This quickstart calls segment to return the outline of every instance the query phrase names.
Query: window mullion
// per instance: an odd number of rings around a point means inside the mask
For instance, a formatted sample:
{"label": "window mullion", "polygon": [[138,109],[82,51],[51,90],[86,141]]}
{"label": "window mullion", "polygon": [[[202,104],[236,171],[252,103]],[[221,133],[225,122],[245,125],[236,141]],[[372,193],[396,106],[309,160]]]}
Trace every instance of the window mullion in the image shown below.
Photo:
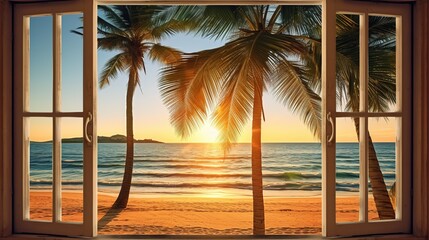
{"label": "window mullion", "polygon": [[[19,118],[22,119],[22,135],[23,139],[22,143],[22,147],[20,150],[22,154],[22,168],[21,172],[22,176],[22,186],[23,188],[21,202],[22,200],[22,218],[28,220],[30,217],[30,202],[29,204],[30,194],[29,190],[30,188],[30,179],[29,175],[30,163],[29,152],[30,148],[29,131],[29,122],[28,118]],[[21,114],[24,112],[29,111],[29,102],[30,94],[29,90],[30,80],[29,76],[30,60],[30,21],[29,17],[23,17],[23,26],[24,30],[22,33],[22,41],[23,50],[22,55],[23,59],[22,63],[22,71],[20,72],[22,75],[22,94],[19,98],[22,104],[18,100],[17,103],[21,105],[18,109],[22,107],[22,111],[18,110]]]}
{"label": "window mullion", "polygon": [[[368,153],[368,116],[359,119],[360,127],[359,131],[360,153],[360,182],[359,187],[360,197],[360,201],[359,220],[364,222],[368,222]],[[368,113],[368,43],[368,15],[369,14],[365,13],[360,16],[360,64],[359,82],[360,96],[360,102],[359,107],[360,112]]]}
{"label": "window mullion", "polygon": [[[61,221],[61,215],[62,217],[61,208],[62,210],[61,201],[61,119],[57,117],[53,117],[53,185],[53,221],[57,222]],[[61,108],[61,16],[58,14],[54,14],[53,19],[53,72],[54,76],[53,89],[53,112],[55,113],[60,112]]]}
{"label": "window mullion", "polygon": [[[322,64],[322,127],[322,189],[322,236],[333,236],[336,231],[335,227],[336,219],[336,161],[335,127],[336,117],[336,68],[335,64]],[[322,7],[322,63],[336,63],[336,6],[329,0],[324,0]]]}

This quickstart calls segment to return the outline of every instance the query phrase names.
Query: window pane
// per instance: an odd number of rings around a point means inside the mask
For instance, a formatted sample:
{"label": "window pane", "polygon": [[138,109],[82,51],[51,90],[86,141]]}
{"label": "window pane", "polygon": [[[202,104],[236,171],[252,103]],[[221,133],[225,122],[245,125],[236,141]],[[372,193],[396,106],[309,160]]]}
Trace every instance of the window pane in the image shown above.
{"label": "window pane", "polygon": [[336,131],[336,211],[336,222],[359,222],[359,211],[360,207],[359,200],[359,175],[360,171],[359,164],[359,143],[353,119],[349,118],[337,118]]}
{"label": "window pane", "polygon": [[82,20],[83,14],[68,14],[66,15],[62,15],[62,50],[61,63],[62,83],[61,90],[62,102],[61,111],[83,111],[83,37],[70,31],[75,30],[82,26]]}
{"label": "window pane", "polygon": [[397,147],[396,148],[397,136],[397,118],[369,118],[369,134],[372,141],[368,142],[369,146],[368,150],[369,162],[369,214],[369,220],[390,219],[395,219],[395,211],[396,193],[394,185],[396,181]]}
{"label": "window pane", "polygon": [[370,77],[368,83],[368,108],[370,112],[389,112],[396,111],[396,102],[397,90],[396,65],[396,17],[369,16],[369,36],[368,45],[369,63],[368,67]]}
{"label": "window pane", "polygon": [[52,118],[26,118],[27,126],[27,130],[30,142],[29,147],[24,154],[27,158],[29,162],[29,175],[30,177],[29,182],[30,186],[29,193],[29,203],[30,219],[35,220],[43,220],[52,221],[52,154],[53,150],[52,141]]}
{"label": "window pane", "polygon": [[53,42],[52,38],[53,32],[52,30],[53,20],[52,16],[34,16],[29,18],[30,24],[30,33],[29,42],[30,48],[29,55],[29,93],[30,91],[29,100],[29,110],[33,112],[52,112],[53,108],[53,91]]}
{"label": "window pane", "polygon": [[83,132],[83,123],[81,118],[61,118],[61,125],[62,147],[62,161],[61,159],[62,173],[62,221],[69,222],[83,222],[83,143],[83,138],[82,140]]}
{"label": "window pane", "polygon": [[336,40],[336,66],[337,104],[336,108],[338,112],[359,112],[359,107],[360,96],[359,91],[359,73],[360,69],[359,64],[359,32],[360,24],[359,15],[343,14],[337,14],[336,27],[337,31]]}

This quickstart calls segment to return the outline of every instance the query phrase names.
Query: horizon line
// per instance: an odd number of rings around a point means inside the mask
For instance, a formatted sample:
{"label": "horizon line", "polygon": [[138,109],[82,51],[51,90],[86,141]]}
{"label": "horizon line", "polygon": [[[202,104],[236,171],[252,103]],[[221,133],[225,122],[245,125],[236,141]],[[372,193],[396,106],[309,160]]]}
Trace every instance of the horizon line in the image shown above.
{"label": "horizon line", "polygon": [[[158,143],[152,143],[155,144],[222,144],[222,142],[164,142],[160,140],[157,140],[153,139],[151,140],[158,141],[160,142]],[[260,142],[263,144],[280,144],[284,143],[299,144],[307,144],[305,143],[312,144],[321,144],[321,142],[292,142],[287,141],[283,142]],[[54,140],[34,141],[30,140],[30,142],[41,143],[46,143],[51,142]],[[396,143],[393,141],[372,141],[375,143]],[[238,142],[234,143],[231,143],[232,145],[237,144],[251,144],[251,142]],[[342,141],[340,142],[335,142],[338,143],[358,143],[360,142]],[[135,144],[148,144],[146,143],[141,143],[135,142]],[[116,143],[120,143],[122,142],[118,142]],[[78,143],[80,142],[75,142]]]}

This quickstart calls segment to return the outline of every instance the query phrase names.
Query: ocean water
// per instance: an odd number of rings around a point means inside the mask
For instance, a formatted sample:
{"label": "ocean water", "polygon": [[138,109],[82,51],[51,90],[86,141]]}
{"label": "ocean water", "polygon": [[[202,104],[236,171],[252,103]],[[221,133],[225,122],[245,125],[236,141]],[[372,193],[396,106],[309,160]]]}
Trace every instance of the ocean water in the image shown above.
{"label": "ocean water", "polygon": [[[251,196],[251,144],[236,144],[226,156],[219,144],[135,144],[135,159],[131,193],[135,194],[150,195],[162,195],[179,194],[188,195],[230,197]],[[265,196],[273,196],[308,195],[319,195],[321,188],[321,145],[317,143],[264,143],[262,147],[263,160],[263,176]],[[119,143],[100,143],[98,147],[98,178],[99,192],[115,193],[119,191],[121,185],[124,167],[125,155],[125,144]],[[337,143],[337,191],[344,193],[353,193],[358,191],[359,165],[358,161],[359,148],[357,143]],[[52,188],[52,143],[30,143],[30,180],[31,188]],[[82,143],[62,143],[62,183],[64,189],[82,189]],[[375,143],[375,147],[387,186],[391,186],[395,178],[395,143]]]}

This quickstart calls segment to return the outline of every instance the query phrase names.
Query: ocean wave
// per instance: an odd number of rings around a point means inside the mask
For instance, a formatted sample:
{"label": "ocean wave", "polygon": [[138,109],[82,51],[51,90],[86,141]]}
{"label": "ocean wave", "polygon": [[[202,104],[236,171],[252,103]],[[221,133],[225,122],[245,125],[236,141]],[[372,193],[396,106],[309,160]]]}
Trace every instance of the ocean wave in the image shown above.
{"label": "ocean wave", "polygon": [[[206,187],[251,189],[251,165],[250,144],[238,144],[233,147],[229,155],[224,156],[222,151],[217,148],[207,148],[205,144],[163,144],[155,148],[144,145],[139,145],[135,148],[133,187],[139,188],[143,191],[174,192],[182,190],[199,192]],[[263,166],[264,190],[321,190],[321,155],[320,144],[289,144],[279,143],[277,144],[263,144]],[[100,188],[112,188],[117,189],[121,186],[125,162],[125,144],[100,144],[98,154],[98,179],[100,183]],[[358,143],[338,143],[337,148],[336,171],[337,183],[336,187],[337,191],[358,191],[359,165]],[[52,144],[31,144],[30,155],[30,183],[32,187],[52,188]],[[81,184],[82,169],[81,150],[63,144],[63,185],[70,187]],[[395,144],[375,144],[376,150],[386,183],[390,186],[395,178]]]}
{"label": "ocean wave", "polygon": [[[236,182],[232,183],[227,182],[203,183],[187,183],[189,182],[181,183],[157,182],[149,182],[147,183],[133,183],[132,186],[142,188],[176,188],[180,189],[187,188],[191,189],[212,188],[242,189],[251,190],[252,188],[251,183]],[[321,183],[279,183],[277,184],[265,184],[263,188],[266,190],[321,190]],[[99,182],[99,186],[112,187],[120,187],[122,183],[113,183],[111,182],[107,183],[103,182]]]}
{"label": "ocean wave", "polygon": [[[30,186],[52,186],[52,181],[46,180],[31,180],[30,182]],[[63,185],[82,185],[82,181],[71,181],[73,180],[65,181],[63,179],[62,184]]]}
{"label": "ocean wave", "polygon": [[[185,164],[155,164],[151,165],[139,166],[135,163],[135,168],[154,169],[214,169],[224,169],[231,168],[231,166],[219,165],[198,164],[187,164],[183,163]],[[116,169],[113,167],[124,167],[124,164],[103,164],[99,165],[99,168],[108,169]],[[237,167],[232,166],[232,168],[236,169],[240,169],[240,167],[235,168]]]}
{"label": "ocean wave", "polygon": [[281,178],[288,181],[294,180],[305,179],[317,178],[316,179],[322,178],[321,177],[320,173],[315,174],[309,173],[290,172],[286,172],[281,174]]}
{"label": "ocean wave", "polygon": [[[178,172],[170,173],[152,172],[142,173],[134,173],[133,175],[137,177],[142,177],[165,178],[169,178],[173,177],[182,178],[251,178],[251,173],[176,173]],[[316,179],[320,179],[321,175],[319,174],[306,173],[306,174],[294,172],[286,172],[284,173],[273,173],[263,174],[263,178],[270,178],[286,180],[308,179],[312,178]]]}
{"label": "ocean wave", "polygon": [[[171,153],[169,154],[149,155],[134,155],[135,159],[140,159],[144,158],[147,161],[157,161],[159,158],[163,158],[161,160],[182,161],[192,161],[197,160],[195,161],[202,160],[212,160],[210,161],[217,160],[239,160],[243,159],[250,160],[251,156],[250,155],[246,156],[187,156],[186,158],[172,159],[167,159],[172,156]],[[126,156],[121,156],[124,157]]]}
{"label": "ocean wave", "polygon": [[[144,182],[132,183],[132,187],[145,188],[183,189],[187,188],[190,189],[213,188],[244,189],[251,190],[253,185],[249,182],[193,182]],[[284,183],[274,183],[264,184],[264,190],[321,190],[321,182],[286,182]],[[337,183],[336,188],[337,191],[342,191],[355,192],[359,191],[359,184],[351,183]],[[30,187],[52,187],[52,181],[46,180],[35,180],[30,182]],[[118,180],[119,181],[99,181],[98,184],[101,187],[115,187],[119,188],[123,182]],[[63,181],[62,184],[66,186],[82,186],[82,181],[71,181]]]}
{"label": "ocean wave", "polygon": [[178,163],[182,163],[191,164],[189,163],[198,164],[212,164],[214,163],[213,160],[208,160],[200,159],[202,160],[188,159],[182,159],[184,160],[176,159],[153,159],[149,160],[145,159],[135,159],[134,162],[137,163],[145,165],[148,164],[148,165],[152,164],[167,163],[173,163],[171,164]]}
{"label": "ocean wave", "polygon": [[251,155],[247,155],[249,156],[216,156],[198,157],[194,157],[190,159],[203,160],[236,160],[243,160],[241,159],[249,160],[251,159]]}
{"label": "ocean wave", "polygon": [[[341,171],[343,172],[336,172],[336,178],[341,179],[359,179],[360,173],[356,172],[347,172]],[[394,176],[396,176],[394,172],[385,172],[384,171],[383,176],[385,179],[391,179],[396,177]]]}
{"label": "ocean wave", "polygon": [[[62,159],[62,162],[65,163],[81,163],[83,162],[82,158],[78,159]],[[68,157],[70,157],[69,155]]]}

